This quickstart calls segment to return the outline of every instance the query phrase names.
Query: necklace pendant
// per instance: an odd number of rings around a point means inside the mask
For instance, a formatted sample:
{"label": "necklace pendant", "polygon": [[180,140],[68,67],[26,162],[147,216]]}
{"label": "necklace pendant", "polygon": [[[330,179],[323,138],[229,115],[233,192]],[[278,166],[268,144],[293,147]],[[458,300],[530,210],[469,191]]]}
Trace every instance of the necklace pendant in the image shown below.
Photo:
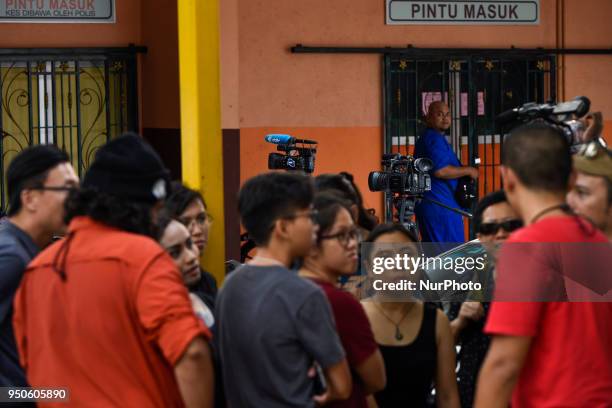
{"label": "necklace pendant", "polygon": [[399,327],[396,327],[396,331],[395,336],[396,340],[401,341],[403,338],[403,336],[399,329]]}

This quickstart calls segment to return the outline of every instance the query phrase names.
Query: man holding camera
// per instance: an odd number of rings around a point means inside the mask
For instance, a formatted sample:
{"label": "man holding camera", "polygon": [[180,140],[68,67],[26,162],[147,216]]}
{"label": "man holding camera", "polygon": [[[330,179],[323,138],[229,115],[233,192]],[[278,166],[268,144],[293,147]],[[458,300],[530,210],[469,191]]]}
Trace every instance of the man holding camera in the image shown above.
{"label": "man holding camera", "polygon": [[[560,129],[540,122],[534,122],[515,130],[504,142],[501,172],[508,201],[527,226],[512,234],[505,244],[498,261],[495,298],[484,331],[493,336],[490,348],[479,376],[475,407],[506,408],[512,399],[512,408],[531,407],[608,407],[612,397],[612,303],[555,301],[530,298],[523,302],[507,302],[500,290],[502,283],[520,282],[520,290],[532,284],[549,287],[570,274],[587,272],[580,262],[568,263],[566,258],[553,256],[552,263],[543,263],[539,252],[524,243],[591,243],[594,247],[607,243],[606,237],[588,222],[574,214],[565,203],[565,196],[571,180],[572,162],[569,142]],[[591,255],[583,251],[577,255],[582,262]]]}
{"label": "man holding camera", "polygon": [[454,197],[459,177],[469,176],[473,179],[478,178],[478,171],[475,167],[462,166],[450,144],[446,139],[444,133],[450,128],[451,120],[449,108],[447,104],[441,101],[435,101],[430,104],[426,118],[426,122],[428,127],[416,142],[414,154],[416,158],[426,157],[432,160],[433,166],[431,173],[431,191],[425,192],[424,199],[416,205],[415,210],[417,221],[423,242],[456,243],[465,241],[463,221],[460,215],[427,200],[432,199],[454,208],[460,208]]}

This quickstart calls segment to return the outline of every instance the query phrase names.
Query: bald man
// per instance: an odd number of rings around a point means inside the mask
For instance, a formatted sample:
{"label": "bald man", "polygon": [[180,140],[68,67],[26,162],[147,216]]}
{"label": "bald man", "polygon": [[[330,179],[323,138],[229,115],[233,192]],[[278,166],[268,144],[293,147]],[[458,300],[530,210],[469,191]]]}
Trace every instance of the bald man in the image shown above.
{"label": "bald man", "polygon": [[[433,199],[455,208],[460,208],[454,197],[454,193],[457,186],[457,179],[466,176],[476,179],[479,171],[474,167],[462,166],[451,146],[446,139],[445,132],[450,128],[451,119],[448,105],[440,100],[430,104],[426,118],[427,128],[415,144],[415,158],[426,157],[433,161],[433,168],[430,173],[432,188],[424,197]],[[465,241],[462,216],[427,200],[422,200],[416,205],[415,210],[417,221],[423,242],[446,243],[460,243]],[[439,252],[450,247],[439,245],[438,249],[430,252]]]}

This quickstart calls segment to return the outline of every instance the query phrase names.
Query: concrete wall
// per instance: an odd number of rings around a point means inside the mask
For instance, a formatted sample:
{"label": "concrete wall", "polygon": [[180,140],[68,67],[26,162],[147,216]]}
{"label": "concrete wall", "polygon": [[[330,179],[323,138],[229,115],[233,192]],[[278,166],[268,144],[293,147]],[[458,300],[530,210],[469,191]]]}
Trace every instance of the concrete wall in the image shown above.
{"label": "concrete wall", "polygon": [[[62,23],[34,24],[21,23],[17,24],[0,23],[0,47],[4,48],[21,47],[99,47],[126,46],[130,43],[139,43],[141,39],[141,30],[142,24],[141,13],[143,0],[134,0],[126,1],[118,0],[116,4],[116,22],[112,24],[66,24]],[[147,0],[146,5],[152,2]]]}
{"label": "concrete wall", "polygon": [[[301,43],[305,45],[372,46],[462,47],[610,47],[612,36],[612,2],[608,0],[541,0],[541,20],[538,26],[386,26],[383,0],[318,0],[298,1],[276,0],[219,0],[221,29],[220,33],[222,125],[224,132],[225,177],[228,197],[247,178],[266,170],[268,153],[275,149],[262,140],[268,132],[283,132],[320,141],[316,165],[317,174],[345,170],[353,172],[364,194],[366,205],[381,210],[381,195],[367,191],[367,172],[379,168],[382,149],[382,63],[379,55],[291,54],[288,47]],[[140,122],[145,136],[158,148],[178,178],[180,174],[180,108],[179,104],[176,0],[118,0],[116,24],[0,24],[0,47],[89,47],[126,46],[130,43],[148,46],[149,52],[140,58]],[[593,109],[602,111],[607,119],[605,132],[612,141],[612,57],[568,56],[560,59],[559,94],[568,99],[576,95],[588,95],[593,102]],[[234,209],[232,200],[228,200],[228,213]]]}
{"label": "concrete wall", "polygon": [[[223,75],[234,68],[237,59],[239,67],[240,174],[242,180],[265,170],[267,154],[274,148],[263,141],[263,136],[270,131],[288,132],[298,137],[318,139],[320,150],[317,159],[317,173],[347,170],[353,172],[358,180],[368,206],[381,209],[381,194],[367,192],[367,173],[378,168],[382,146],[382,70],[381,57],[377,55],[291,54],[288,48],[296,44],[336,46],[405,46],[409,44],[419,47],[563,47],[609,47],[612,33],[608,20],[612,15],[612,2],[605,0],[591,0],[587,2],[542,0],[540,25],[530,26],[385,26],[384,1],[358,0],[319,0],[299,1],[273,0],[238,0],[237,19],[234,13],[236,0],[221,3],[222,11],[221,29],[223,38],[229,28],[233,33],[238,23],[239,49],[221,62]],[[601,110],[608,119],[612,118],[612,99],[609,74],[612,70],[612,57],[565,57],[563,89],[567,98],[580,94],[588,95],[592,100],[594,109]],[[224,106],[224,123],[232,123],[235,111]],[[611,133],[612,121],[607,121],[607,133]],[[564,2],[565,18],[560,18]],[[232,9],[225,14],[223,9]]]}

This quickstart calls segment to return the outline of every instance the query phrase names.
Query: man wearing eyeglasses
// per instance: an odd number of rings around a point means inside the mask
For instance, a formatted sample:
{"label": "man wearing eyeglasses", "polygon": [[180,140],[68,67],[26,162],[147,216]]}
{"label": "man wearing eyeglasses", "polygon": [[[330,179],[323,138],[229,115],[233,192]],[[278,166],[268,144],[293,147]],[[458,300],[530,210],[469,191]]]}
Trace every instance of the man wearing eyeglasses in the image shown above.
{"label": "man wearing eyeglasses", "polygon": [[[222,367],[223,379],[228,406],[249,408],[270,407],[314,407],[332,400],[349,398],[352,386],[351,376],[343,347],[338,336],[332,312],[324,293],[313,283],[301,278],[289,269],[294,260],[308,255],[316,239],[317,229],[313,222],[316,212],[312,207],[314,188],[312,181],[306,175],[282,173],[265,173],[247,180],[238,193],[238,205],[242,224],[257,246],[257,252],[250,263],[235,270],[226,280],[218,295],[215,308],[217,331],[215,337]],[[314,361],[320,366],[327,387],[318,387],[311,376]]]}
{"label": "man wearing eyeglasses", "polygon": [[[483,302],[465,301],[467,302],[453,304],[448,314],[451,320],[451,331],[457,344],[462,346],[457,358],[460,367],[457,373],[461,406],[465,408],[472,408],[477,376],[490,344],[490,337],[483,333],[484,326],[489,308],[489,302]],[[499,190],[489,194],[482,198],[475,209],[473,219],[478,238],[487,251],[490,260],[494,260],[499,246],[516,230],[522,227],[523,223],[509,203],[503,190]],[[492,270],[488,275],[493,275]]]}
{"label": "man wearing eyeglasses", "polygon": [[[451,127],[451,119],[448,105],[440,100],[430,104],[426,119],[428,128],[417,140],[414,154],[416,158],[428,158],[432,160],[433,166],[431,173],[431,191],[425,192],[425,198],[433,199],[453,208],[460,208],[454,197],[459,177],[469,176],[473,179],[478,178],[478,171],[475,167],[462,166],[451,146],[446,139],[444,133]],[[465,241],[463,221],[460,215],[431,202],[424,200],[416,205],[415,212],[421,236],[423,242],[452,243],[461,243]],[[440,247],[440,252],[448,248]]]}
{"label": "man wearing eyeglasses", "polygon": [[574,211],[590,220],[612,241],[612,152],[596,141],[595,141],[584,145],[573,158],[574,169],[576,173],[576,180],[574,186],[567,196],[567,202]]}
{"label": "man wearing eyeglasses", "polygon": [[7,173],[7,182],[9,201],[8,217],[0,225],[0,387],[27,386],[25,374],[20,366],[15,342],[12,322],[13,310],[13,299],[27,265],[38,253],[52,241],[54,235],[62,233],[65,228],[64,221],[64,202],[70,189],[78,187],[79,180],[66,154],[53,145],[39,145],[25,150],[16,156],[10,163]]}

